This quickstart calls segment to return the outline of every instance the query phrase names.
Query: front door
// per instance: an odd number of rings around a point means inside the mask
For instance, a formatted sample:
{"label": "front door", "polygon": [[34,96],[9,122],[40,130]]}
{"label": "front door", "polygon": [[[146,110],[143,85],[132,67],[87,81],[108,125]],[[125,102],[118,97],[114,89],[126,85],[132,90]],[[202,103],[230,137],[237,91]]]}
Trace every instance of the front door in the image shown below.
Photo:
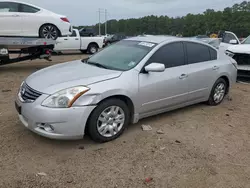
{"label": "front door", "polygon": [[0,27],[1,25],[0,34],[2,36],[22,36],[22,26],[21,18],[18,11],[19,7],[19,5],[18,3],[10,2],[0,2]]}
{"label": "front door", "polygon": [[57,44],[56,44],[54,49],[55,51],[72,50],[80,50],[81,41],[79,35],[78,37],[75,30],[73,30],[72,34],[69,36],[65,37],[61,37],[57,39]]}
{"label": "front door", "polygon": [[164,64],[166,68],[164,72],[159,72],[139,73],[139,98],[141,106],[140,113],[141,115],[158,111],[180,105],[187,102],[189,89],[188,84],[187,65],[185,65],[185,57],[184,52],[183,43],[179,42],[175,42],[166,45],[160,48],[149,60],[146,64],[155,63],[160,63]]}

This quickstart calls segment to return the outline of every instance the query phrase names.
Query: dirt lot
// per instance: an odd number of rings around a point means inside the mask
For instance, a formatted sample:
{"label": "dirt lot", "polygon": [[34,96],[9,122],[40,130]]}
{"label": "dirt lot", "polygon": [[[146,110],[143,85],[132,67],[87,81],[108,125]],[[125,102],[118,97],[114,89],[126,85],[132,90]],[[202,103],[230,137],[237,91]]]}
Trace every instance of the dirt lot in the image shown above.
{"label": "dirt lot", "polygon": [[[53,62],[40,61],[27,62],[0,67],[0,187],[7,188],[16,187],[20,188],[37,187],[60,188],[65,187],[88,188],[92,187],[101,188],[128,187],[137,188],[142,187],[183,188],[245,188],[250,187],[250,114],[250,85],[238,84],[231,90],[230,98],[227,98],[219,107],[212,107],[201,104],[146,119],[135,125],[131,125],[125,133],[118,139],[112,142],[103,144],[96,144],[87,137],[79,141],[58,141],[46,139],[34,134],[22,126],[18,119],[14,106],[15,95],[22,80],[35,71],[53,64],[80,58],[82,55],[53,56]],[[146,132],[141,130],[141,124],[150,124],[154,130]],[[164,134],[156,134],[159,129],[163,130]],[[145,182],[146,178],[153,178],[150,182]]]}

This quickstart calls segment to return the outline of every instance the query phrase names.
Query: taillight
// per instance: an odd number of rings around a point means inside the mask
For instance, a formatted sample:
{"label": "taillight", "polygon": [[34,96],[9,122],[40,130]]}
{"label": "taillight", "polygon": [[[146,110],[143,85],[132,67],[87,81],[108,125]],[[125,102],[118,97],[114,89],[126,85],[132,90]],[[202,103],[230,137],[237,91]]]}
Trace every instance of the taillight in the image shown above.
{"label": "taillight", "polygon": [[65,17],[64,17],[60,19],[63,20],[61,21],[68,22],[69,24],[70,21]]}

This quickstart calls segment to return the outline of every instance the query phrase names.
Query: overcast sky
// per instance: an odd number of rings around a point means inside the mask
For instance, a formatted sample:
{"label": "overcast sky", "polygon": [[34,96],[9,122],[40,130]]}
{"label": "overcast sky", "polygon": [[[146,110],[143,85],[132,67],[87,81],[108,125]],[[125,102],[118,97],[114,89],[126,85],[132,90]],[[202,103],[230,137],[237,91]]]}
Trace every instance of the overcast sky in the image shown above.
{"label": "overcast sky", "polygon": [[[212,8],[216,10],[221,9],[221,10],[236,3],[240,3],[244,0],[21,0],[33,4],[60,14],[66,15],[70,20],[73,25],[90,25],[94,24],[98,22],[98,8],[107,9],[108,11],[108,19],[135,18],[136,18],[148,15],[157,15],[180,16],[186,15],[188,13],[200,13],[204,12],[207,8]],[[103,13],[100,20],[103,22],[105,18]]]}

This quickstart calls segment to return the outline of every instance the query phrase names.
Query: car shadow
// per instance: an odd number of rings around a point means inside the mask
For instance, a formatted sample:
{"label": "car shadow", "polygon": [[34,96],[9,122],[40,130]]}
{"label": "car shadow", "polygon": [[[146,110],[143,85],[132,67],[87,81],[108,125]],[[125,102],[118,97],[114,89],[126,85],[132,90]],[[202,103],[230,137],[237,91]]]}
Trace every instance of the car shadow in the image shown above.
{"label": "car shadow", "polygon": [[52,146],[56,148],[59,147],[62,149],[73,149],[71,148],[80,149],[97,149],[101,147],[102,149],[106,146],[111,144],[124,142],[124,141],[128,143],[133,135],[134,132],[142,131],[140,125],[145,124],[149,125],[156,121],[162,120],[177,114],[183,113],[184,111],[188,111],[193,109],[200,108],[208,107],[208,106],[202,103],[199,104],[197,104],[183,108],[163,113],[143,119],[138,122],[138,123],[134,124],[130,124],[126,130],[123,135],[115,140],[107,143],[98,143],[93,141],[88,135],[84,135],[83,139],[77,140],[55,140],[40,136],[28,130],[31,133],[27,133],[31,136],[39,143]]}

